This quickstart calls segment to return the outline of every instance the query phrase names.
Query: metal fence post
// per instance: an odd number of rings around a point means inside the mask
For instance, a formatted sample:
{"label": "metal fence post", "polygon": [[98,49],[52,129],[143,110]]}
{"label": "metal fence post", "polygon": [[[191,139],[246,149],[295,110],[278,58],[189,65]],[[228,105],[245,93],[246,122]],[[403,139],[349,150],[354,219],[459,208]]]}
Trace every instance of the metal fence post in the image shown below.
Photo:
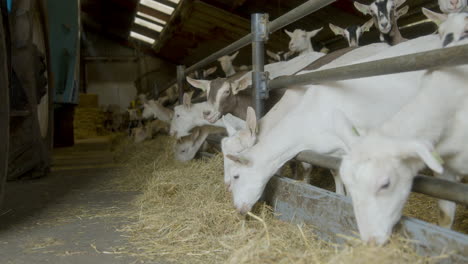
{"label": "metal fence post", "polygon": [[259,119],[264,115],[264,100],[268,98],[267,81],[268,77],[266,72],[264,72],[264,58],[265,54],[264,47],[265,42],[268,40],[268,28],[269,18],[268,14],[254,13],[251,17],[252,45],[252,62],[253,66],[252,75],[253,97],[255,109],[256,114]]}
{"label": "metal fence post", "polygon": [[179,93],[179,104],[181,104],[183,103],[183,99],[185,83],[185,66],[183,65],[178,65],[177,68],[177,82]]}

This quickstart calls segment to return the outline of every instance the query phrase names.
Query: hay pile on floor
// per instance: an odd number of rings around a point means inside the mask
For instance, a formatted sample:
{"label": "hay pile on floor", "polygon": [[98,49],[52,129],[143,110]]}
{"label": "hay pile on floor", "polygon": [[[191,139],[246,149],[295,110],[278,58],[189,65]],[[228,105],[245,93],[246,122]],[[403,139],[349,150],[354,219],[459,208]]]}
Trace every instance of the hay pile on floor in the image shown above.
{"label": "hay pile on floor", "polygon": [[220,154],[211,159],[180,163],[173,159],[173,139],[166,136],[160,136],[155,140],[138,144],[125,143],[118,151],[120,162],[126,164],[116,184],[122,188],[144,191],[135,204],[135,222],[121,230],[129,236],[130,246],[120,251],[145,259],[185,263],[373,263],[435,263],[438,258],[425,258],[415,254],[409,243],[401,238],[393,238],[391,243],[384,247],[369,247],[354,239],[350,239],[348,245],[340,246],[329,244],[317,238],[312,227],[305,225],[298,225],[282,222],[276,219],[270,209],[266,205],[259,206],[255,212],[256,216],[244,218],[238,215],[233,208],[230,197],[224,190],[222,158]]}

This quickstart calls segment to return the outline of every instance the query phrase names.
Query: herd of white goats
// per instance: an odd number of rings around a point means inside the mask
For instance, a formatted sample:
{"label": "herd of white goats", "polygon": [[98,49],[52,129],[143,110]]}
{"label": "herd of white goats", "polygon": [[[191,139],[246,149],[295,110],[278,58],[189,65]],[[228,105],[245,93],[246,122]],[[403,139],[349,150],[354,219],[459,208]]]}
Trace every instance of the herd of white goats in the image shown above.
{"label": "herd of white goats", "polygon": [[[190,94],[185,94],[183,103],[171,109],[163,107],[161,101],[168,100],[167,96],[159,101],[150,100],[145,103],[143,118],[153,117],[170,123],[170,134],[178,139],[176,146],[176,157],[182,160],[192,159],[210,133],[228,132],[221,145],[224,157],[224,181],[232,193],[234,205],[240,213],[247,213],[260,197],[269,179],[284,165],[302,151],[309,150],[321,154],[342,158],[340,170],[334,173],[336,192],[351,197],[361,239],[379,244],[385,243],[402,214],[402,209],[411,189],[414,176],[426,166],[438,177],[457,182],[468,173],[468,65],[433,69],[312,85],[289,87],[271,92],[267,114],[258,121],[252,107],[251,88],[251,72],[238,70],[231,64],[236,54],[219,59],[227,77],[208,80],[186,78],[191,85],[202,90],[208,101],[192,104]],[[409,40],[402,38],[397,25],[397,19],[408,11],[408,6],[400,8],[406,0],[377,0],[368,6],[354,2],[358,10],[373,17],[372,22],[344,29],[330,24],[332,31],[347,38],[350,48],[328,54],[313,51],[309,40],[321,30],[287,32],[291,39],[288,52],[268,55],[280,59],[299,52],[295,58],[266,65],[271,78],[286,75],[301,74],[316,70],[393,57],[468,43],[468,14],[463,12],[467,7],[467,0],[438,0],[444,15],[423,9],[424,14],[439,26],[439,33]],[[439,225],[450,227],[454,219],[455,203],[440,200],[441,215]],[[379,29],[382,42],[359,47],[359,37],[373,25]],[[204,72],[205,77],[215,70],[211,69]]]}

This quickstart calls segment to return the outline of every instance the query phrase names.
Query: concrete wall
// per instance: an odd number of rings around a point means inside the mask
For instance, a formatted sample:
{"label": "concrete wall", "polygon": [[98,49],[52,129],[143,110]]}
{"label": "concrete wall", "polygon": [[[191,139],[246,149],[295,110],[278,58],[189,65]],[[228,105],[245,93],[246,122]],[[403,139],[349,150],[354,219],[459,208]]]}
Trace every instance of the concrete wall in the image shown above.
{"label": "concrete wall", "polygon": [[134,49],[128,47],[121,43],[116,42],[85,31],[82,43],[82,88],[85,92],[90,93],[98,94],[100,105],[106,106],[110,104],[115,104],[120,106],[122,110],[128,107],[131,101],[135,98],[137,94],[144,93],[151,94],[154,87],[162,87],[175,76],[175,66],[168,63],[160,59],[147,54],[143,54]]}

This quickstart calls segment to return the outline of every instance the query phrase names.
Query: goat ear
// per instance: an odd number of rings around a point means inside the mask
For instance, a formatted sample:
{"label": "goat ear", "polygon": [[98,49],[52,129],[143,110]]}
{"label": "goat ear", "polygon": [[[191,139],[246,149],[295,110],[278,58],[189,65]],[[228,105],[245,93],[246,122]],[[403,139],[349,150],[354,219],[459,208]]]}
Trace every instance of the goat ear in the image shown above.
{"label": "goat ear", "polygon": [[323,31],[323,27],[320,28],[312,31],[307,32],[307,35],[309,39],[315,37],[322,29]]}
{"label": "goat ear", "polygon": [[366,23],[361,26],[361,30],[363,33],[369,31],[372,27],[374,25],[374,21],[375,20],[371,19],[370,20],[366,22]]}
{"label": "goat ear", "polygon": [[405,154],[409,157],[417,157],[421,159],[430,169],[439,174],[443,174],[443,161],[440,157],[437,152],[434,151],[432,144],[425,142],[415,140],[409,143],[406,143],[401,154],[404,156]]}
{"label": "goat ear", "polygon": [[188,83],[189,83],[196,88],[201,89],[203,91],[208,92],[210,87],[211,81],[205,80],[199,80],[193,79],[189,77],[186,77]]}
{"label": "goat ear", "polygon": [[191,103],[191,98],[192,94],[186,93],[184,93],[183,98],[183,104],[186,108],[190,108],[192,104]]}
{"label": "goat ear", "polygon": [[191,134],[191,139],[194,141],[199,137],[200,133],[200,129],[198,128],[195,129],[194,128]]}
{"label": "goat ear", "polygon": [[352,123],[345,113],[340,110],[335,110],[333,117],[333,126],[335,134],[342,140],[346,148],[345,151],[348,152],[351,150],[351,146],[360,138],[361,133]]}
{"label": "goat ear", "polygon": [[204,77],[206,77],[214,73],[215,71],[216,73],[217,67],[218,66],[215,66],[210,68],[206,70],[205,69],[203,73]]}
{"label": "goat ear", "polygon": [[250,74],[246,74],[240,79],[234,82],[234,84],[232,87],[232,91],[233,95],[237,95],[240,91],[242,91],[246,89],[250,86],[251,80],[251,76]]}
{"label": "goat ear", "polygon": [[370,7],[369,5],[362,4],[358,2],[354,2],[354,5],[357,10],[365,15],[369,15],[371,14]]}
{"label": "goat ear", "polygon": [[252,107],[248,107],[247,110],[247,114],[246,121],[248,130],[249,129],[251,136],[255,136],[257,133],[257,119],[255,111]]}
{"label": "goat ear", "polygon": [[231,61],[232,61],[236,58],[239,53],[239,51],[237,51],[232,55],[230,57]]}
{"label": "goat ear", "polygon": [[436,24],[439,25],[443,23],[448,17],[446,14],[443,14],[437,13],[425,8],[422,8],[422,11],[425,16],[430,20]]}
{"label": "goat ear", "polygon": [[403,5],[406,1],[407,0],[395,0],[395,8],[398,8]]}
{"label": "goat ear", "polygon": [[289,31],[286,29],[284,31],[291,39],[293,37],[293,33]]}
{"label": "goat ear", "polygon": [[330,23],[329,22],[329,26],[332,31],[335,35],[344,35],[344,29],[334,25]]}
{"label": "goat ear", "polygon": [[397,20],[401,17],[407,14],[409,10],[409,6],[406,6],[402,8],[398,10],[397,9],[395,16]]}
{"label": "goat ear", "polygon": [[229,154],[225,156],[227,157],[226,158],[230,159],[230,160],[235,162],[239,164],[244,166],[248,166],[250,165],[250,161],[249,160],[245,158],[240,156],[237,156]]}

